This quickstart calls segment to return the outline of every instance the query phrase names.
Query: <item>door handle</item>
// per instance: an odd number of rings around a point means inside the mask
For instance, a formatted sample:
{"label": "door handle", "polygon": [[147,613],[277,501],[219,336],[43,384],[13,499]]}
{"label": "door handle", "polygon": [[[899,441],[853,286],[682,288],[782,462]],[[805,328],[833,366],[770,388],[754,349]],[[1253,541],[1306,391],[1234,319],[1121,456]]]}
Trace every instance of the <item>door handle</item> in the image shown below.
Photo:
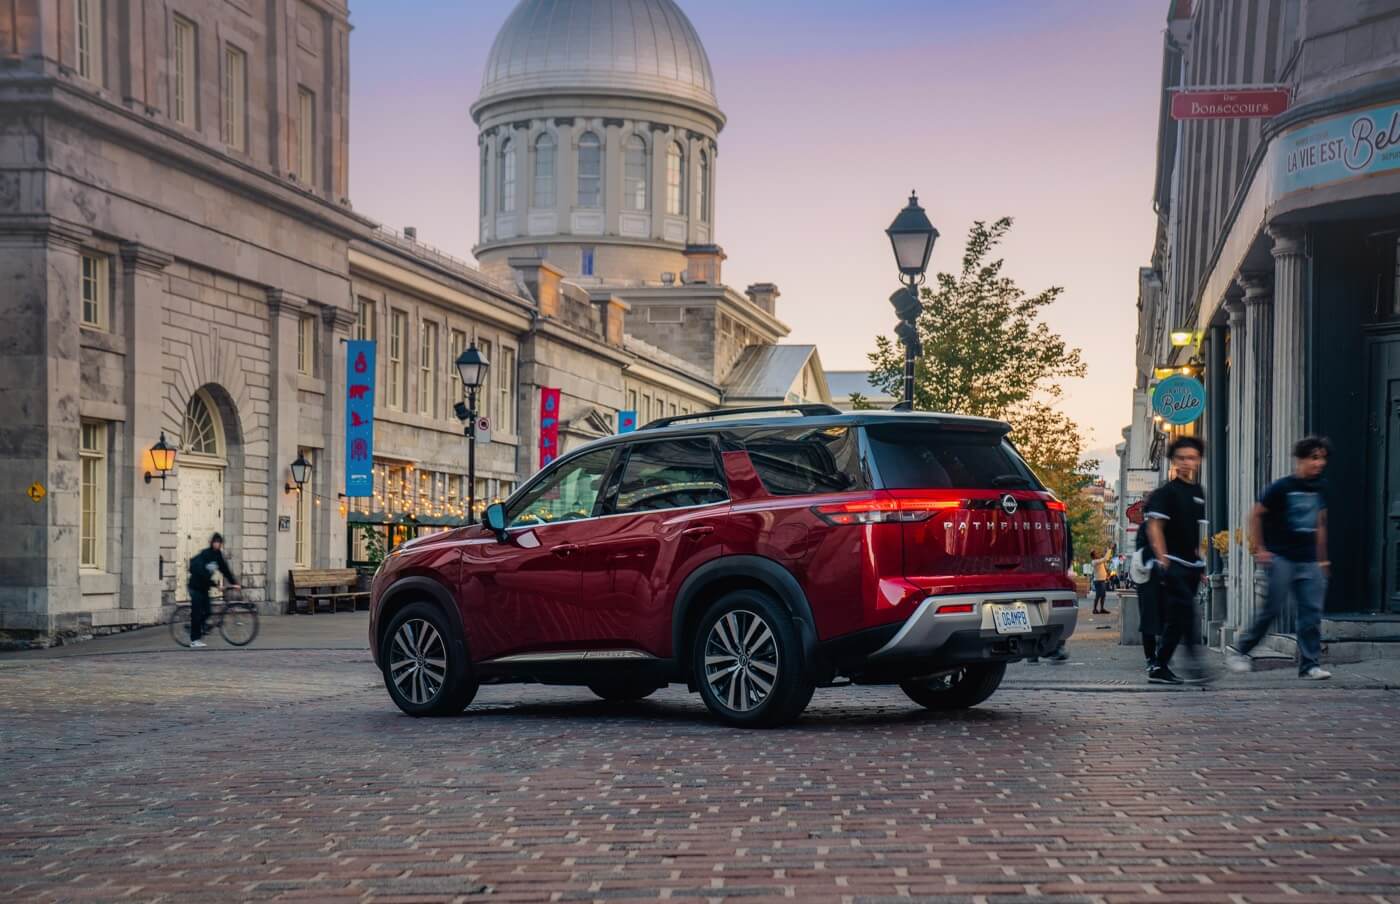
{"label": "door handle", "polygon": [[714,530],[713,526],[707,526],[703,525],[685,529],[681,532],[681,536],[689,540],[699,540],[711,534]]}
{"label": "door handle", "polygon": [[567,558],[574,554],[578,549],[577,545],[569,544],[562,544],[552,548],[553,554],[561,558]]}

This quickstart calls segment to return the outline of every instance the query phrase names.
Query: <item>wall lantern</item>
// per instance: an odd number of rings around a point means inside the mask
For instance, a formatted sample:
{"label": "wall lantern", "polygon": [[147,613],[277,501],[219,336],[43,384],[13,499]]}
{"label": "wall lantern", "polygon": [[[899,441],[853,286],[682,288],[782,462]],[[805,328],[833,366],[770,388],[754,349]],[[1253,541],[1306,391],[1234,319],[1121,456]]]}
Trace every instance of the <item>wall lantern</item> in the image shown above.
{"label": "wall lantern", "polygon": [[156,476],[161,480],[163,490],[167,476],[174,468],[177,452],[176,448],[168,444],[165,436],[162,430],[157,443],[151,447],[149,451],[155,474],[150,471],[145,472],[144,479],[148,485]]}
{"label": "wall lantern", "polygon": [[296,460],[291,464],[290,468],[294,483],[285,484],[285,492],[290,493],[294,492],[301,493],[305,484],[309,479],[312,468],[311,463],[306,460],[303,453],[299,451]]}
{"label": "wall lantern", "polygon": [[1189,330],[1175,330],[1170,333],[1169,337],[1171,346],[1175,348],[1182,348],[1192,346],[1199,344],[1200,333]]}

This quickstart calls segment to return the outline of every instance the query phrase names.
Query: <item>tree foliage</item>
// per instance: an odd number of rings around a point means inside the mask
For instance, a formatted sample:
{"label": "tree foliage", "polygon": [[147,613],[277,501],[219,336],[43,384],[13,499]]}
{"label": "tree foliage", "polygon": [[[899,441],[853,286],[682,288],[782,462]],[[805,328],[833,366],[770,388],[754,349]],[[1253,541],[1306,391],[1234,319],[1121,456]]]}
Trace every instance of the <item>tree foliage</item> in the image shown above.
{"label": "tree foliage", "polygon": [[[1083,492],[1092,479],[1099,463],[1083,460],[1084,436],[1078,425],[1054,406],[1063,394],[1063,380],[1085,376],[1086,369],[1079,349],[1071,347],[1040,318],[1062,293],[1062,287],[1051,287],[1029,295],[1004,273],[1004,259],[992,256],[1013,225],[1009,217],[990,223],[978,221],[971,227],[958,273],[940,273],[921,291],[925,309],[917,324],[924,351],[915,369],[915,408],[1003,419],[1012,425],[1012,440],[1046,486],[1067,504],[1077,556],[1086,553],[1090,544],[1101,546],[1105,537],[1102,512]],[[870,356],[871,382],[896,399],[902,397],[904,350],[900,342],[880,335]],[[867,399],[852,397],[854,407],[868,407]]]}

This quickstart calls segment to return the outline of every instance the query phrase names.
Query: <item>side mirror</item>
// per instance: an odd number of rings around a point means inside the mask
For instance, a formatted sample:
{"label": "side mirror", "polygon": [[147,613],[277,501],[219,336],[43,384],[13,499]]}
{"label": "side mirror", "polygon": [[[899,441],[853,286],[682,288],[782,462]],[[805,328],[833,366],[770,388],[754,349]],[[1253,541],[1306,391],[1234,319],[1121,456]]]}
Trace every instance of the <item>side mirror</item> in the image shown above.
{"label": "side mirror", "polygon": [[498,502],[485,508],[483,519],[484,524],[497,535],[498,540],[505,543],[506,535],[506,519],[504,507]]}

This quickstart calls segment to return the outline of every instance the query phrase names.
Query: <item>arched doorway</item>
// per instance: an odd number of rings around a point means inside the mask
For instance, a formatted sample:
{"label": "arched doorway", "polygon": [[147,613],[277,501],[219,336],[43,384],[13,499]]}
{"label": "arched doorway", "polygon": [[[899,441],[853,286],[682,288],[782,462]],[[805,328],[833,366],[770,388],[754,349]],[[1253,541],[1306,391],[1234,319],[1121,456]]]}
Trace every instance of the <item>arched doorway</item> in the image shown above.
{"label": "arched doorway", "polygon": [[188,561],[206,546],[212,533],[224,531],[225,475],[228,461],[227,442],[219,409],[207,390],[202,389],[191,396],[184,416],[179,464],[179,496],[177,526],[177,599],[187,599]]}

